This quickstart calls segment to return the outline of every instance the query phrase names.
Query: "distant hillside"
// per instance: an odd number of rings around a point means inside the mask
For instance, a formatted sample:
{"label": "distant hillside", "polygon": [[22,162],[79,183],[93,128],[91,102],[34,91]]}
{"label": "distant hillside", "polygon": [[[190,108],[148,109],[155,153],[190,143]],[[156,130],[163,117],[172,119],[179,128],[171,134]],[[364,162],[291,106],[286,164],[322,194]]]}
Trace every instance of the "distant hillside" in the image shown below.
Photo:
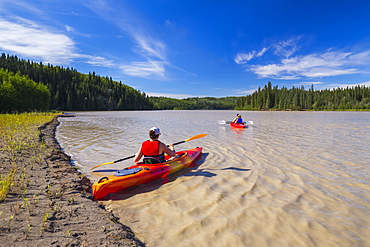
{"label": "distant hillside", "polygon": [[72,68],[65,68],[48,64],[36,63],[28,60],[20,59],[16,56],[2,54],[0,58],[0,67],[11,72],[26,76],[33,81],[39,83],[46,85],[50,92],[50,109],[65,110],[134,110],[153,109],[153,105],[146,95],[126,85],[112,80],[112,78],[97,76],[95,72],[87,74],[83,74]]}

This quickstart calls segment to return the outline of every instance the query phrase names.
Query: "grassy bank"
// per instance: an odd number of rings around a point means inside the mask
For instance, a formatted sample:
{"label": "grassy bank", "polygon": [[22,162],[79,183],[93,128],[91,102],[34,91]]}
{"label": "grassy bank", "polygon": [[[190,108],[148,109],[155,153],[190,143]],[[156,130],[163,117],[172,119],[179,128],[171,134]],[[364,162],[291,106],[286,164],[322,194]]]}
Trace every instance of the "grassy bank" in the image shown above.
{"label": "grassy bank", "polygon": [[63,153],[55,139],[55,129],[59,123],[54,114],[34,113],[26,114],[0,114],[0,148],[1,152],[0,177],[0,238],[3,246],[144,246],[144,244],[137,239],[129,228],[121,224],[116,217],[104,209],[102,205],[92,200],[90,192],[90,181],[70,165],[70,157]]}
{"label": "grassy bank", "polygon": [[[0,168],[3,172],[0,176],[0,202],[5,200],[8,194],[12,189],[13,193],[20,194],[23,190],[27,190],[27,177],[32,175],[33,166],[40,164],[45,154],[46,148],[44,143],[40,142],[38,137],[40,133],[39,127],[53,120],[54,115],[50,114],[30,113],[26,114],[0,114],[0,143],[1,157],[3,161]],[[23,161],[25,162],[18,162],[20,156],[27,156],[30,150],[33,150],[34,155]],[[27,169],[31,171],[31,174],[26,174]]]}

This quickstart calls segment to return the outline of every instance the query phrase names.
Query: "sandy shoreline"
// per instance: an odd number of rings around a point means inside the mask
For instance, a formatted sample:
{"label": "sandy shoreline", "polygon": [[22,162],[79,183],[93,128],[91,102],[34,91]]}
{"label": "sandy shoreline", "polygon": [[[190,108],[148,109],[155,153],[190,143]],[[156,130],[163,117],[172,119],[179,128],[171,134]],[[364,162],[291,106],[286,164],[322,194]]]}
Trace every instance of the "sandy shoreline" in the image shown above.
{"label": "sandy shoreline", "polygon": [[[11,191],[4,202],[0,202],[0,239],[2,246],[145,246],[134,234],[129,228],[120,223],[118,218],[104,209],[104,206],[92,200],[92,196],[90,192],[90,180],[84,176],[71,166],[70,157],[62,151],[55,137],[55,131],[59,122],[56,117],[52,122],[40,127],[39,141],[45,143],[47,147],[41,163],[34,166],[24,168],[24,180],[27,186],[21,191]],[[27,150],[26,154],[22,153],[17,158],[17,163],[25,163],[36,156],[33,150]],[[5,168],[7,160],[2,158]]]}

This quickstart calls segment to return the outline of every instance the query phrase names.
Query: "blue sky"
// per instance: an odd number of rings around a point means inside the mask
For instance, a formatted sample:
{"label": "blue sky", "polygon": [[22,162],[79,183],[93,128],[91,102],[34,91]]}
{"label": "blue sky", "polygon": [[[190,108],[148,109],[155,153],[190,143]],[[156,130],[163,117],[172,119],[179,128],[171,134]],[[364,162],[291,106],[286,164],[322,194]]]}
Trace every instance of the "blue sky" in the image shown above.
{"label": "blue sky", "polygon": [[196,0],[178,1],[172,0],[0,0],[0,52],[18,56],[25,59],[67,67],[72,67],[83,73],[95,71],[98,75],[107,76],[148,94],[154,96],[165,96],[177,98],[192,97],[205,97],[244,96],[265,85],[269,81],[280,87],[304,86],[308,89],[312,83],[316,89],[320,89],[358,85],[370,85],[370,0]]}

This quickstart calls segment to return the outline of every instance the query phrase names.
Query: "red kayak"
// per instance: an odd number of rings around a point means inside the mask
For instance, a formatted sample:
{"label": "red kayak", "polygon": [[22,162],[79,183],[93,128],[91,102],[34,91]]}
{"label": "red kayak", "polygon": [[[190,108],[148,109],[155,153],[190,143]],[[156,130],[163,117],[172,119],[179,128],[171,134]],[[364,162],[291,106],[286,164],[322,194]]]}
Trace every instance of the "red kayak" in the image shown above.
{"label": "red kayak", "polygon": [[[95,182],[92,187],[92,191],[95,200],[101,199],[110,193],[121,191],[128,188],[132,187],[136,185],[148,183],[155,180],[166,177],[166,176],[175,172],[192,164],[194,160],[200,156],[202,152],[202,147],[198,147],[190,150],[176,152],[178,156],[177,158],[162,163],[154,164],[145,164],[140,162],[132,166],[122,170],[117,171],[116,173],[106,177],[99,179],[99,181]],[[169,158],[166,154],[165,158],[168,159]]]}
{"label": "red kayak", "polygon": [[230,123],[230,126],[236,128],[245,128],[248,126],[246,124],[242,123]]}

